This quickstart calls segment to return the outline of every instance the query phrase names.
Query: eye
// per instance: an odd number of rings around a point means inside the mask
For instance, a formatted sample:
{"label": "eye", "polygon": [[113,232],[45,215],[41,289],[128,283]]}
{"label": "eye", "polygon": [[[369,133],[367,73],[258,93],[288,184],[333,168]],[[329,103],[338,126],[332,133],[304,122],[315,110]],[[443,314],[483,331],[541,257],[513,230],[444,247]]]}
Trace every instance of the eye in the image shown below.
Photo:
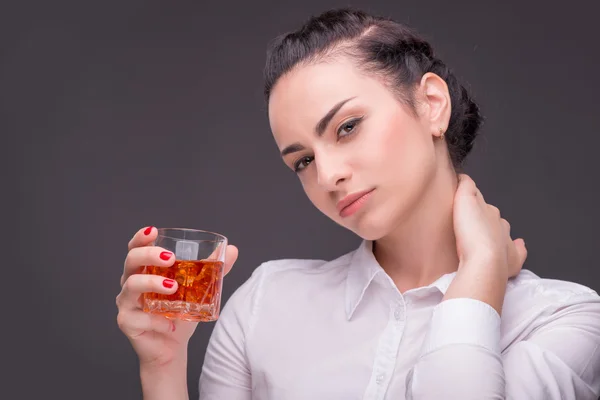
{"label": "eye", "polygon": [[301,158],[294,163],[294,171],[297,173],[301,171],[305,168],[313,161],[314,157],[310,156],[306,156]]}
{"label": "eye", "polygon": [[340,126],[337,132],[337,136],[341,138],[342,137],[348,136],[353,133],[358,125],[361,121],[363,117],[359,118],[356,118],[346,122]]}

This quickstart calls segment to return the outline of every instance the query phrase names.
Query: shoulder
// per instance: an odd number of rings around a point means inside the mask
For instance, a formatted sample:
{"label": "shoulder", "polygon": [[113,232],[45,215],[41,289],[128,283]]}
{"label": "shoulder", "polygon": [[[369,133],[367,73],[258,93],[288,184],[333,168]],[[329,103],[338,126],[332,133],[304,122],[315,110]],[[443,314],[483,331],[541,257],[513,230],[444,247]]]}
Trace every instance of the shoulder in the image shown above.
{"label": "shoulder", "polygon": [[507,339],[519,337],[524,338],[545,326],[564,323],[574,328],[580,323],[587,325],[591,316],[600,323],[600,297],[593,289],[578,283],[562,280],[542,278],[528,270],[523,270],[519,275],[509,281],[502,311],[502,318],[503,332]]}
{"label": "shoulder", "polygon": [[528,307],[542,307],[553,304],[558,304],[578,299],[582,301],[588,300],[596,303],[600,298],[594,290],[581,284],[569,281],[543,278],[528,270],[522,270],[518,276],[510,280],[507,286],[506,299],[511,304],[515,301]]}
{"label": "shoulder", "polygon": [[354,251],[345,254],[333,260],[307,259],[279,259],[266,261],[259,265],[242,285],[236,289],[224,307],[224,312],[228,313],[235,310],[239,313],[245,313],[252,320],[267,297],[271,299],[275,299],[279,302],[288,299],[299,299],[310,294],[333,284],[345,282],[348,267]]}
{"label": "shoulder", "polygon": [[333,260],[309,259],[280,259],[267,261],[257,267],[250,278],[243,286],[251,286],[255,295],[253,300],[257,305],[265,296],[274,297],[280,300],[300,294],[304,295],[309,292],[318,290],[336,283],[346,282],[347,270],[353,251]]}
{"label": "shoulder", "polygon": [[343,276],[354,252],[350,252],[339,257],[333,260],[309,259],[281,259],[268,261],[262,264],[255,270],[254,274],[260,277],[261,283],[272,283],[276,282],[280,284],[288,282],[297,284],[303,282],[311,281],[325,277],[335,276],[341,273]]}
{"label": "shoulder", "polygon": [[500,345],[502,349],[504,369],[512,375],[507,380],[507,390],[526,392],[531,386],[531,380],[527,370],[534,369],[541,372],[540,377],[547,377],[546,382],[552,386],[556,394],[551,397],[547,391],[545,397],[560,398],[580,398],[575,392],[586,398],[594,391],[593,398],[597,398],[600,382],[597,375],[600,368],[600,298],[594,290],[578,283],[561,280],[541,278],[530,271],[524,270],[521,274],[509,282],[501,317],[502,328]]}

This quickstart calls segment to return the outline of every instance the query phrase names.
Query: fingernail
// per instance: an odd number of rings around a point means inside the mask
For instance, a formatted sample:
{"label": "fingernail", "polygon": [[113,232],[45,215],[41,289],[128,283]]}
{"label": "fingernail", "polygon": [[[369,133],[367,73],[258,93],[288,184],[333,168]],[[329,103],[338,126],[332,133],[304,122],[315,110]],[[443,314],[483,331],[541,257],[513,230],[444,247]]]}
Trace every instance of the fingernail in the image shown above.
{"label": "fingernail", "polygon": [[148,235],[151,233],[153,227],[151,226],[150,226],[146,228],[143,233],[147,236]]}
{"label": "fingernail", "polygon": [[163,252],[160,254],[160,258],[163,260],[168,261],[171,257],[173,253],[169,252]]}
{"label": "fingernail", "polygon": [[172,288],[174,284],[175,281],[171,279],[164,279],[162,285],[167,288]]}

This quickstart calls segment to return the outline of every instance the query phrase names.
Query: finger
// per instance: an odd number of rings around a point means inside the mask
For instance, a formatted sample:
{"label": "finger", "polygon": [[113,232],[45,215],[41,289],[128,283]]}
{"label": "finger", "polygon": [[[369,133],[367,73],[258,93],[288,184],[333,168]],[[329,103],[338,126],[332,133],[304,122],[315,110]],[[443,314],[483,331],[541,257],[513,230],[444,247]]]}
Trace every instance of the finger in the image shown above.
{"label": "finger", "polygon": [[134,247],[127,255],[124,264],[123,274],[121,278],[121,286],[126,281],[129,276],[143,272],[142,271],[143,267],[149,265],[161,267],[168,267],[173,265],[176,259],[173,253],[157,246]]}
{"label": "finger", "polygon": [[150,226],[140,229],[132,238],[128,244],[128,251],[132,250],[133,248],[147,246],[151,244],[156,238],[158,233],[157,228]]}
{"label": "finger", "polygon": [[162,333],[167,333],[175,331],[175,326],[174,322],[161,315],[147,313],[140,310],[129,310],[120,312],[117,317],[117,322],[119,327],[124,334],[130,338],[134,339],[138,336],[145,332],[152,331]]}
{"label": "finger", "polygon": [[232,268],[238,257],[239,251],[237,247],[232,245],[228,245],[226,251],[224,269],[224,276],[227,275]]}
{"label": "finger", "polygon": [[490,204],[487,204],[488,211],[489,211],[491,215],[496,217],[500,219],[501,217],[501,213],[498,207],[495,206]]}
{"label": "finger", "polygon": [[476,197],[480,200],[480,204],[484,206],[488,204],[487,203],[483,194],[479,188],[477,186],[476,188]]}
{"label": "finger", "polygon": [[474,196],[479,199],[481,204],[485,204],[485,200],[481,192],[474,181],[471,177],[465,174],[459,174],[458,176],[459,180],[457,192],[458,190],[461,194]]}
{"label": "finger", "polygon": [[464,173],[460,173],[456,176],[458,177],[458,182],[460,183],[466,179],[471,179],[470,176]]}
{"label": "finger", "polygon": [[513,240],[515,247],[518,261],[521,266],[525,263],[526,260],[528,255],[528,251],[522,238],[521,238]]}
{"label": "finger", "polygon": [[133,274],[124,283],[121,291],[116,299],[116,303],[119,310],[138,309],[140,308],[140,296],[144,293],[148,293],[150,292],[164,294],[173,294],[177,289],[178,285],[175,280],[165,278],[157,275],[143,274]]}
{"label": "finger", "polygon": [[459,174],[458,177],[458,189],[459,191],[463,191],[465,194],[476,195],[477,190],[475,182],[468,175],[464,174]]}
{"label": "finger", "polygon": [[502,218],[501,221],[504,230],[507,236],[510,237],[511,230],[511,226],[509,222],[506,219]]}
{"label": "finger", "polygon": [[509,272],[508,270],[509,277],[513,277],[517,276],[520,272],[527,256],[527,251],[525,247],[523,239],[516,239],[509,244],[509,260],[508,258],[509,266]]}

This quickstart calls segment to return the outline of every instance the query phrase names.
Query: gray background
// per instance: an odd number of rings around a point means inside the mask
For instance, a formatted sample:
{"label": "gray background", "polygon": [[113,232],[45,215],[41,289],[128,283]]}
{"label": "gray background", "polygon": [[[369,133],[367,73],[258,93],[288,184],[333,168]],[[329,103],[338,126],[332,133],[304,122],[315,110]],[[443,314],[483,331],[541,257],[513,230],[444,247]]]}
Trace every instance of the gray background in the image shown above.
{"label": "gray background", "polygon": [[[239,261],[224,284],[225,300],[265,260],[286,257],[330,259],[356,247],[358,239],[326,219],[307,201],[295,176],[283,166],[271,136],[262,95],[262,70],[267,42],[278,34],[295,28],[311,14],[336,6],[352,5],[408,23],[429,38],[439,54],[471,88],[487,119],[467,168],[490,203],[497,205],[512,225],[515,237],[525,237],[530,254],[525,267],[543,276],[576,281],[600,290],[597,250],[600,195],[597,156],[600,143],[597,7],[594,2],[398,1],[273,1],[180,1],[20,1],[3,7],[1,20],[0,129],[3,138],[4,204],[3,255],[6,269],[3,275],[4,342],[2,398],[127,399],[141,398],[136,356],[116,325],[115,299],[128,240],[137,229],[146,225],[194,227],[222,232],[241,249]],[[212,324],[201,324],[190,344],[189,382],[191,398],[197,397],[197,382]]]}

